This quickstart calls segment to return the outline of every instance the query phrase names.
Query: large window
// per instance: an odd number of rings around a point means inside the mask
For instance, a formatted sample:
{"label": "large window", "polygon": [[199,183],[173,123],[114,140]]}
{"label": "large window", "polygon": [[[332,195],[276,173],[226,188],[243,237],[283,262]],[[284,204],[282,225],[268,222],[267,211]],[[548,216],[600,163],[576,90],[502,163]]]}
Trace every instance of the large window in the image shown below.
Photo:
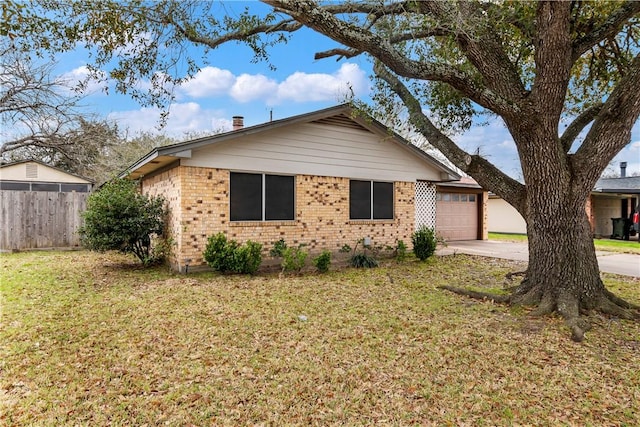
{"label": "large window", "polygon": [[393,219],[393,183],[385,182],[350,180],[350,219],[356,220],[359,219]]}
{"label": "large window", "polygon": [[293,176],[287,176],[231,172],[230,178],[230,221],[259,221],[282,220],[293,220],[295,208],[294,193],[295,181]]}

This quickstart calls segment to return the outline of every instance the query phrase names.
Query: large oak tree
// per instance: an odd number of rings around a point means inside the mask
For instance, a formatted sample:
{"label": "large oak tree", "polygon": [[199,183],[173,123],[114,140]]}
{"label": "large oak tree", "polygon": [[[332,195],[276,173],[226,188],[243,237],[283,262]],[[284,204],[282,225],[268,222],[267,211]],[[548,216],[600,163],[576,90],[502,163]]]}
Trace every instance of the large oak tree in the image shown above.
{"label": "large oak tree", "polygon": [[[575,340],[582,340],[588,324],[582,314],[594,310],[626,318],[638,318],[640,308],[609,293],[601,280],[585,205],[596,181],[613,157],[630,141],[631,130],[640,115],[640,2],[521,1],[365,1],[319,2],[308,0],[265,0],[271,12],[227,14],[215,3],[190,1],[126,2],[103,1],[64,3],[40,0],[38,6],[48,10],[25,26],[6,25],[7,31],[17,31],[13,40],[28,49],[65,50],[84,44],[93,51],[96,70],[111,64],[110,75],[119,82],[118,90],[128,92],[145,102],[164,104],[170,97],[170,84],[193,75],[211,54],[210,50],[229,42],[243,42],[253,49],[257,59],[268,60],[269,47],[295,36],[304,27],[336,41],[335,49],[315,53],[316,58],[367,56],[374,63],[377,111],[395,111],[399,100],[411,125],[458,167],[514,206],[527,221],[530,262],[523,281],[509,296],[495,298],[509,303],[536,305],[535,314],[557,312],[565,318]],[[466,153],[447,134],[453,128],[466,129],[476,114],[496,116],[504,122],[518,149],[524,183],[514,180],[477,153]],[[184,46],[190,43],[203,47],[204,58],[185,58]],[[141,93],[135,84],[144,77],[153,83],[151,91]],[[16,11],[15,15],[24,20],[26,12]]]}

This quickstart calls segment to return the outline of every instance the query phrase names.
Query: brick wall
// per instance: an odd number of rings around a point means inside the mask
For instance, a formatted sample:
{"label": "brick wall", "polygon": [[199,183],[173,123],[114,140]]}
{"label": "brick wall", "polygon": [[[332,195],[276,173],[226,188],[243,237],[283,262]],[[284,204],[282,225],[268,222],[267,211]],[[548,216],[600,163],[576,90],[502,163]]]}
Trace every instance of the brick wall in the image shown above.
{"label": "brick wall", "polygon": [[[176,167],[144,179],[141,183],[142,187],[141,189],[143,193],[153,196],[161,195],[166,199],[169,209],[169,214],[167,228],[170,237],[173,241],[172,256],[174,256],[180,252],[182,248],[180,239],[181,233],[180,225],[181,221],[181,205],[180,193],[181,195],[180,167]],[[176,258],[169,261],[173,265],[177,263]]]}
{"label": "brick wall", "polygon": [[229,171],[225,170],[180,166],[144,181],[143,191],[158,194],[164,191],[172,210],[170,231],[176,243],[172,266],[183,271],[185,264],[196,267],[205,264],[202,254],[206,246],[208,237],[220,232],[241,243],[250,240],[262,243],[266,254],[275,242],[283,238],[288,245],[306,244],[305,248],[311,253],[317,253],[324,249],[336,252],[345,244],[354,247],[358,239],[370,237],[374,246],[395,246],[398,239],[402,240],[410,247],[411,234],[414,229],[414,182],[395,182],[395,219],[386,221],[349,221],[349,179],[344,178],[296,175],[296,219],[292,221],[246,222],[229,222]]}

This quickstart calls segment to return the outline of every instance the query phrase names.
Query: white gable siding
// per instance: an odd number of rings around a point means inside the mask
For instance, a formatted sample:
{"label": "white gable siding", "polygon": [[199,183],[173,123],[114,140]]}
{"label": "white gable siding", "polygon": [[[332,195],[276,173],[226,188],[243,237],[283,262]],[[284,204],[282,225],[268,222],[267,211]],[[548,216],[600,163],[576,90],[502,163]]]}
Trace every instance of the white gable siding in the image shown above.
{"label": "white gable siding", "polygon": [[91,182],[48,166],[35,162],[24,162],[12,165],[8,165],[0,169],[0,179],[4,180],[34,182],[48,182],[71,183],[88,183]]}
{"label": "white gable siding", "polygon": [[435,167],[431,167],[408,150],[398,145],[388,136],[380,136],[363,129],[344,126],[313,123],[302,123],[256,134],[194,150],[192,159],[183,159],[181,163],[186,166],[209,167],[242,171],[257,171],[270,173],[297,174],[397,181],[440,180],[440,173]]}

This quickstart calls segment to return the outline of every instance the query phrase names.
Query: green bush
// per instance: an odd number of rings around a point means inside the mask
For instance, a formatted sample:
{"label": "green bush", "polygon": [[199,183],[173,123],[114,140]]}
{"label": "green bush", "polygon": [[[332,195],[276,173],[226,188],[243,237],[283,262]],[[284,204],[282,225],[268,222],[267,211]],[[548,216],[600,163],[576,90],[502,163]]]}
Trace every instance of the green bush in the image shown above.
{"label": "green bush", "polygon": [[98,251],[117,250],[126,253],[132,253],[146,266],[162,261],[167,254],[169,243],[160,241],[161,250],[153,250],[154,237],[162,237],[168,211],[165,206],[165,200],[161,197],[150,197],[139,192],[136,181],[121,179],[115,179],[104,184],[100,190],[90,195],[87,201],[87,208],[83,215],[84,224],[79,230],[83,245],[89,249]]}
{"label": "green bush", "polygon": [[289,272],[293,271],[298,272],[304,267],[306,259],[308,255],[301,247],[295,248],[287,247],[283,252],[282,258],[283,258],[281,266],[282,266],[283,270]]}
{"label": "green bush", "polygon": [[350,266],[357,268],[373,268],[378,266],[378,263],[375,258],[365,253],[359,253],[354,255],[350,259]]}
{"label": "green bush", "polygon": [[284,256],[284,252],[287,248],[287,245],[283,238],[281,239],[275,243],[273,247],[270,251],[269,253],[271,257],[282,257]]}
{"label": "green bush", "polygon": [[402,240],[398,240],[397,243],[395,250],[395,256],[398,261],[402,261],[406,259],[407,246],[406,245]]}
{"label": "green bush", "polygon": [[423,261],[432,256],[435,252],[437,244],[437,240],[433,229],[423,226],[412,234],[413,251],[417,258]]}
{"label": "green bush", "polygon": [[203,256],[208,265],[215,270],[225,273],[254,274],[258,269],[262,261],[262,245],[256,242],[248,241],[243,245],[239,245],[236,241],[227,239],[223,233],[219,233],[214,236],[210,236],[206,247]]}
{"label": "green bush", "polygon": [[331,261],[331,252],[325,249],[320,255],[313,259],[313,263],[316,268],[320,273],[324,273],[328,272]]}
{"label": "green bush", "polygon": [[348,244],[344,244],[339,251],[341,253],[348,253],[352,251],[352,249]]}

